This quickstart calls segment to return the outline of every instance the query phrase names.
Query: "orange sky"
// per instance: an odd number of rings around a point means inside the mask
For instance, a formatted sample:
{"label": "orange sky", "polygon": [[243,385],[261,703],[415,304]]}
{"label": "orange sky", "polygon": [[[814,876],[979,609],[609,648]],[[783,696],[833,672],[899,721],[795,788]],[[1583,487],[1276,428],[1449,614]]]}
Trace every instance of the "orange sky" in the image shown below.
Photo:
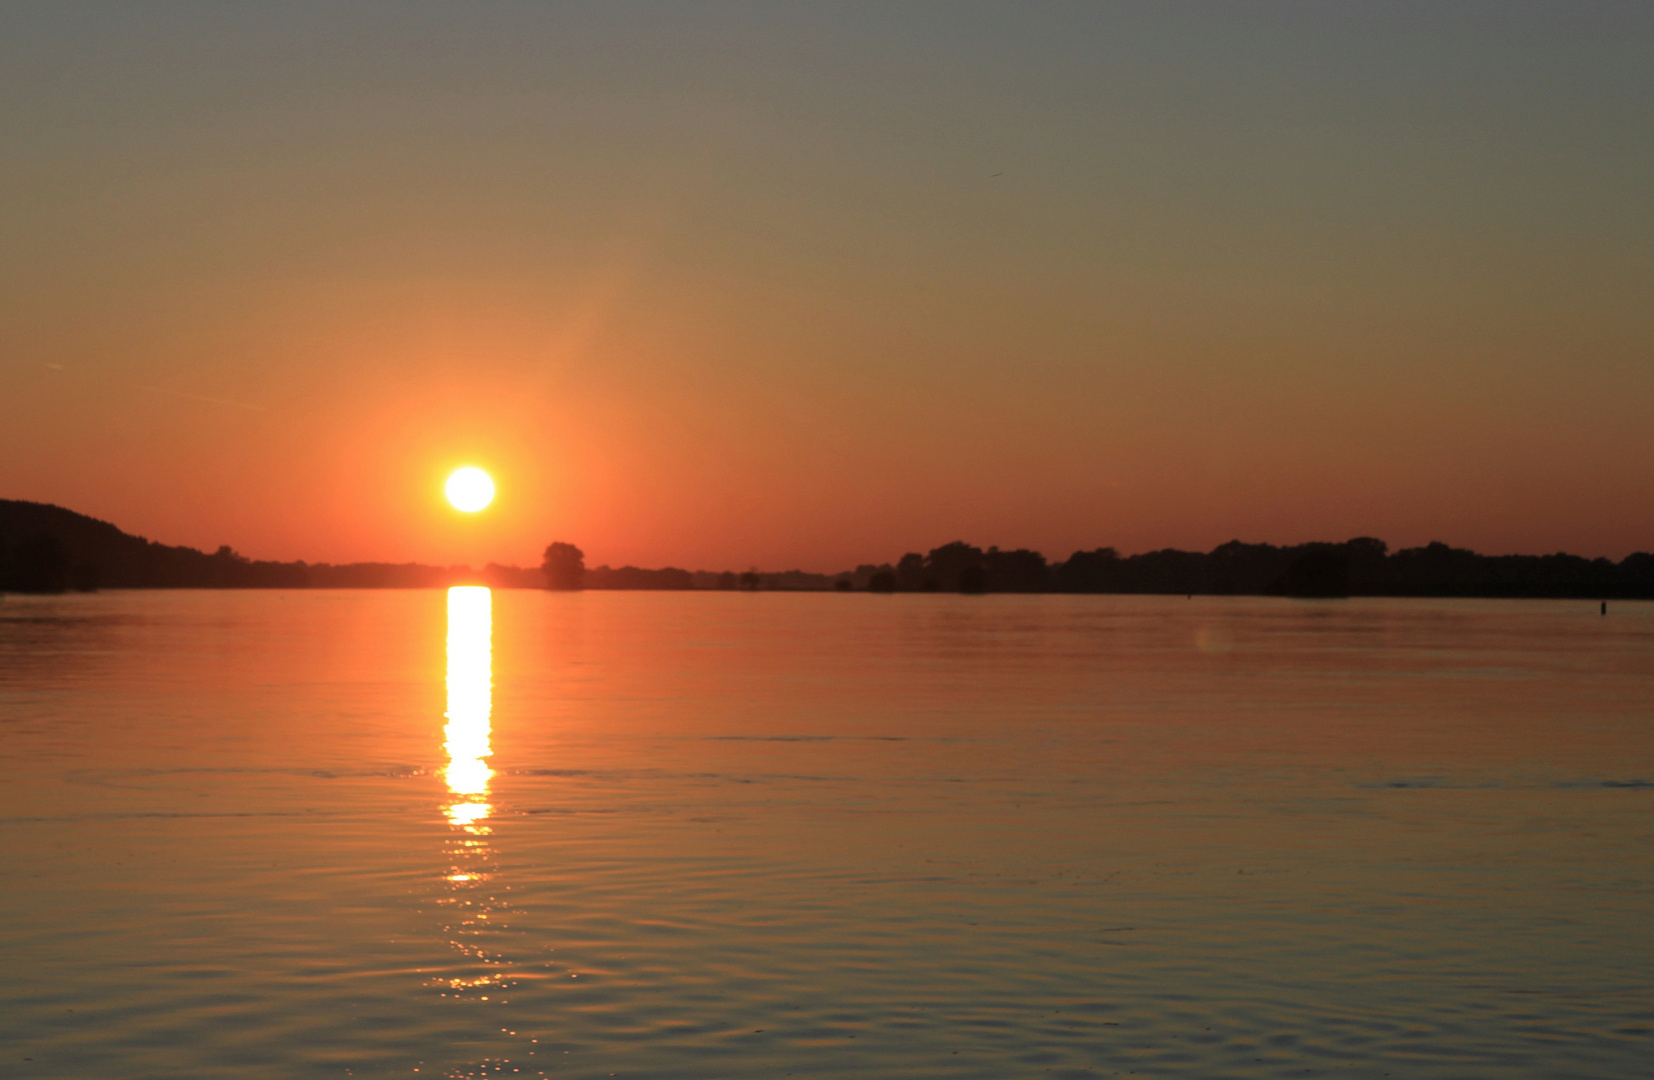
{"label": "orange sky", "polygon": [[[591,563],[834,570],[960,539],[1067,555],[1076,548],[1209,547],[1232,538],[1283,543],[1374,534],[1399,547],[1437,539],[1490,552],[1567,550],[1610,557],[1654,547],[1654,209],[1652,9],[1640,6],[1429,5],[1372,11],[1187,5],[1124,7],[676,7],[238,6],[0,12],[0,404],[0,496],[56,502],[159,540],[282,559],[532,563],[551,539],[579,543]],[[446,509],[440,482],[459,463],[492,471],[500,498],[476,518]]]}

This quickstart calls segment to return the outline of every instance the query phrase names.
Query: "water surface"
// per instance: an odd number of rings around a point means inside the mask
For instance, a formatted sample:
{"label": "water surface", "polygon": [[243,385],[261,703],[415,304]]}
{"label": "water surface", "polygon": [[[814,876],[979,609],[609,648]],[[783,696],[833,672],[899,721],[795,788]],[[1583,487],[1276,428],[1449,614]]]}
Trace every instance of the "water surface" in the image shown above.
{"label": "water surface", "polygon": [[311,592],[129,592],[0,600],[0,1074],[10,1077],[607,1076],[1647,1077],[1653,1055],[1654,605],[1536,602],[778,594]]}

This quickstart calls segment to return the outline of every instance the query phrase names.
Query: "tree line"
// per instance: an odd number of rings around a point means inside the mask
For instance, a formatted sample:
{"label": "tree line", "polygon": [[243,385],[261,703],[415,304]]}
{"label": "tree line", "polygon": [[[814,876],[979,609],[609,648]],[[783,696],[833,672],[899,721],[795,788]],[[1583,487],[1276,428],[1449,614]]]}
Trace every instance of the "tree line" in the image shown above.
{"label": "tree line", "polygon": [[1166,549],[1126,556],[1109,547],[1078,551],[1064,561],[1052,564],[1038,551],[983,549],[957,540],[924,554],[910,553],[868,575],[866,587],[873,591],[1038,592],[1215,595],[1281,595],[1306,597],[1371,596],[1429,596],[1654,598],[1654,555],[1639,552],[1617,562],[1565,554],[1490,556],[1436,542],[1391,553],[1383,540],[1365,537],[1340,542],[1318,542],[1287,546],[1232,541],[1205,552]]}
{"label": "tree line", "polygon": [[923,553],[909,552],[893,563],[867,564],[838,575],[722,573],[713,585],[686,571],[601,568],[595,582],[577,546],[559,542],[548,547],[542,570],[550,588],[831,588],[874,592],[1199,594],[1204,595],[1545,597],[1568,598],[1654,598],[1654,554],[1636,553],[1618,561],[1565,554],[1488,556],[1436,542],[1391,553],[1384,541],[1364,536],[1339,543],[1317,542],[1287,546],[1230,541],[1206,553],[1168,549],[1126,556],[1109,547],[1074,552],[1066,561],[1051,563],[1042,553],[1027,549],[1004,550],[955,541]]}
{"label": "tree line", "polygon": [[0,499],[0,592],[48,592],[103,588],[428,588],[459,584],[483,584],[501,588],[612,589],[838,590],[867,592],[1261,594],[1300,596],[1448,596],[1654,599],[1654,555],[1639,552],[1618,561],[1565,554],[1488,556],[1438,543],[1392,552],[1376,538],[1285,546],[1231,542],[1204,553],[1168,549],[1126,556],[1109,547],[1077,552],[1054,564],[1036,550],[983,548],[959,541],[837,574],[625,567],[586,567],[582,550],[566,541],[550,544],[539,567],[359,563],[339,565],[257,561],[224,546],[213,552],[161,544],[124,533],[113,525],[49,504]]}

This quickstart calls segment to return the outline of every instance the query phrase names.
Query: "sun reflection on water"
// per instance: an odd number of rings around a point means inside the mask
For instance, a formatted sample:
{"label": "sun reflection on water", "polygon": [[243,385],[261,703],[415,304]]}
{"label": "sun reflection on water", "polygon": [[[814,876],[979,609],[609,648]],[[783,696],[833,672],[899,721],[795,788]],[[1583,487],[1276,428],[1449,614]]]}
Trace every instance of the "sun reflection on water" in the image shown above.
{"label": "sun reflection on water", "polygon": [[487,799],[493,772],[486,762],[490,755],[492,671],[492,600],[490,588],[477,586],[455,586],[448,591],[446,751],[450,759],[445,773],[449,791],[458,798],[447,809],[450,822],[456,826],[475,829],[490,815],[491,807]]}
{"label": "sun reflection on water", "polygon": [[510,911],[493,871],[490,787],[495,772],[490,768],[492,692],[492,594],[487,587],[459,586],[449,588],[447,614],[447,700],[445,748],[449,761],[444,774],[450,797],[442,806],[453,831],[447,846],[449,866],[444,876],[450,892],[441,902],[450,915],[444,928],[454,949],[466,959],[433,980],[446,994],[469,995],[506,989],[513,984],[507,977],[508,965],[499,950],[498,939],[506,927],[502,917]]}

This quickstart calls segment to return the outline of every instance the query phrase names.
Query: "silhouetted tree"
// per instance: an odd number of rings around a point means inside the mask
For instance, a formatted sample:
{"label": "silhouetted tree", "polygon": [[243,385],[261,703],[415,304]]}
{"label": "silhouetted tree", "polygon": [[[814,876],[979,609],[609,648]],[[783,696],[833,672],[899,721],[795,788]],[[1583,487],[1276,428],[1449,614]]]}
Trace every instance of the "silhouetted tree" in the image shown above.
{"label": "silhouetted tree", "polygon": [[1482,584],[1479,563],[1483,560],[1472,551],[1454,548],[1440,541],[1434,541],[1424,547],[1401,550],[1392,557],[1388,568],[1405,590],[1422,595],[1452,595]]}
{"label": "silhouetted tree", "polygon": [[1265,592],[1284,575],[1292,557],[1292,551],[1266,544],[1249,544],[1235,539],[1212,549],[1202,565],[1185,567],[1186,576],[1173,584],[1185,592],[1202,592],[1223,595]]}
{"label": "silhouetted tree", "polygon": [[1349,589],[1352,594],[1370,594],[1383,591],[1386,583],[1388,546],[1383,540],[1370,537],[1359,537],[1346,541],[1343,546],[1348,568]]}
{"label": "silhouetted tree", "polygon": [[[932,550],[925,559],[925,568],[928,580],[935,583],[929,587],[949,591],[962,591],[961,574],[968,570],[979,572],[983,570],[983,551],[962,541],[954,541]],[[974,572],[969,582],[976,591],[984,591],[986,587],[985,576],[981,580],[980,588]]]}
{"label": "silhouetted tree", "polygon": [[873,575],[882,570],[893,571],[893,567],[887,563],[882,565],[872,564],[859,564],[851,574],[851,579],[855,589],[868,589]]}
{"label": "silhouetted tree", "polygon": [[762,577],[754,570],[750,570],[740,574],[740,584],[741,588],[751,591],[758,590],[762,582]]}
{"label": "silhouetted tree", "polygon": [[924,555],[911,552],[902,556],[895,567],[894,575],[897,587],[904,591],[917,591],[922,588],[926,577]]}
{"label": "silhouetted tree", "polygon": [[739,577],[732,571],[726,570],[719,575],[718,582],[718,589],[733,590],[737,588],[739,584]]}
{"label": "silhouetted tree", "polygon": [[1120,558],[1112,546],[1089,551],[1078,551],[1073,553],[1068,560],[1057,567],[1058,586],[1064,591],[1085,593],[1117,591],[1120,583]]}
{"label": "silhouetted tree", "polygon": [[1051,587],[1051,574],[1045,558],[1041,553],[1025,549],[1002,551],[992,546],[983,557],[986,590],[994,592],[1044,592]]}
{"label": "silhouetted tree", "polygon": [[880,570],[871,575],[868,586],[869,591],[877,593],[894,593],[897,589],[897,576],[895,572],[890,570]]}
{"label": "silhouetted tree", "polygon": [[546,580],[547,587],[556,590],[577,590],[583,588],[585,576],[584,553],[576,546],[563,542],[554,542],[545,549],[541,570]]}
{"label": "silhouetted tree", "polygon": [[1330,598],[1348,596],[1350,591],[1348,554],[1342,548],[1329,545],[1322,545],[1313,547],[1293,560],[1278,590],[1288,596]]}
{"label": "silhouetted tree", "polygon": [[1619,574],[1629,587],[1638,590],[1644,595],[1654,594],[1654,554],[1638,552],[1626,556],[1617,567]]}

